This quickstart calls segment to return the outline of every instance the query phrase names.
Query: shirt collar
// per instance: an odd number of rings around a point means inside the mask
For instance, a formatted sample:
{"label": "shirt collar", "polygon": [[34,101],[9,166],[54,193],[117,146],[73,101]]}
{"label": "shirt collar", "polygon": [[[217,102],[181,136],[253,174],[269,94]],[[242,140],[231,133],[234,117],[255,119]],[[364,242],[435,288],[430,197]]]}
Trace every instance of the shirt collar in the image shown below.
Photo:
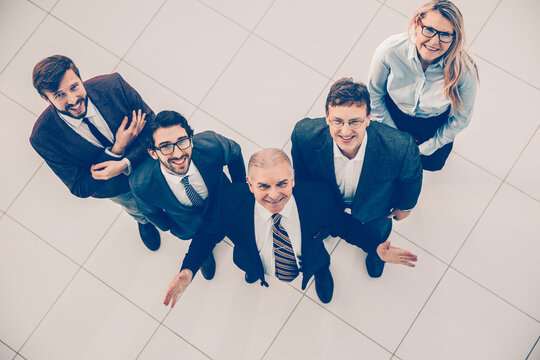
{"label": "shirt collar", "polygon": [[[410,42],[409,40],[407,43],[408,48],[407,57],[410,60],[416,59],[420,64],[416,47],[416,42],[415,44],[416,39],[413,35]],[[434,64],[429,65],[431,66],[444,68],[444,56],[442,56],[438,62]]]}
{"label": "shirt collar", "polygon": [[[74,128],[78,128],[80,126],[82,122],[82,118],[80,119],[74,118],[68,115],[62,114],[57,111],[58,114],[63,120]],[[87,112],[85,116],[87,118],[93,117],[97,115],[97,111],[94,104],[91,101],[89,97],[87,97],[88,101],[87,106]]]}
{"label": "shirt collar", "polygon": [[[255,206],[256,212],[263,220],[265,222],[272,217],[273,213],[272,213],[262,206],[259,202],[255,201]],[[292,213],[294,200],[294,197],[291,193],[291,196],[280,213],[284,218],[290,218]]]}
{"label": "shirt collar", "polygon": [[194,174],[198,171],[193,161],[191,160],[187,173],[183,175],[170,174],[163,165],[163,164],[160,163],[160,168],[162,173],[168,182],[178,185],[184,177],[193,175]]}
{"label": "shirt collar", "polygon": [[363,161],[365,154],[367,143],[368,137],[367,130],[364,135],[364,138],[357,152],[357,153],[353,159],[348,159],[345,155],[344,156],[334,140],[332,140],[333,142],[333,148],[334,158],[342,159],[346,161]]}

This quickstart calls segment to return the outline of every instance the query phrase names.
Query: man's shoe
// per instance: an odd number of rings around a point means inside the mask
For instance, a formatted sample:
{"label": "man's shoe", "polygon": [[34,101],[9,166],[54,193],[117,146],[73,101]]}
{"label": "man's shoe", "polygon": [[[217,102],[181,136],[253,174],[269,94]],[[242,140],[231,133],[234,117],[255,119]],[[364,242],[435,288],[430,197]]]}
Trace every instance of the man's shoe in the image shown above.
{"label": "man's shoe", "polygon": [[315,276],[315,284],[316,292],[319,298],[322,303],[329,303],[331,300],[333,295],[334,285],[333,278],[328,267],[327,269],[320,270]]}
{"label": "man's shoe", "polygon": [[250,284],[251,284],[255,282],[258,280],[257,277],[253,276],[250,276],[246,271],[245,276],[245,281]]}
{"label": "man's shoe", "polygon": [[382,275],[384,268],[385,262],[382,260],[380,258],[376,253],[368,253],[368,254],[365,261],[366,265],[367,271],[370,277],[374,278],[378,278]]}
{"label": "man's shoe", "polygon": [[158,250],[160,246],[160,235],[157,229],[152,223],[149,222],[145,224],[138,223],[139,233],[141,238],[143,242],[149,250],[154,251]]}
{"label": "man's shoe", "polygon": [[203,263],[201,267],[201,272],[203,276],[206,280],[210,280],[214,277],[216,269],[216,264],[215,259],[212,252],[207,258]]}

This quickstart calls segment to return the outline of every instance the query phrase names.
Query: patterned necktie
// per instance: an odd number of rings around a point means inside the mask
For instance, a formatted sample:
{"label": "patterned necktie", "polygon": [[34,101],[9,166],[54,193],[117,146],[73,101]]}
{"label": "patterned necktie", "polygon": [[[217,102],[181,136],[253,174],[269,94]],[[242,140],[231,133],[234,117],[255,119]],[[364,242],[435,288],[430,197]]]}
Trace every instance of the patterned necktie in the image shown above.
{"label": "patterned necktie", "polygon": [[296,262],[295,256],[288,234],[284,228],[280,223],[282,215],[278,213],[272,215],[273,223],[273,241],[275,260],[275,274],[278,279],[289,282],[293,280],[298,276],[299,272]]}
{"label": "patterned necktie", "polygon": [[204,205],[204,201],[202,198],[189,182],[188,177],[190,176],[186,176],[181,179],[181,182],[184,186],[186,193],[186,194],[193,205],[195,207],[201,207]]}
{"label": "patterned necktie", "polygon": [[96,126],[92,123],[86,117],[82,119],[82,122],[86,124],[91,132],[98,141],[100,143],[106,148],[112,147],[113,145],[109,139],[98,130]]}

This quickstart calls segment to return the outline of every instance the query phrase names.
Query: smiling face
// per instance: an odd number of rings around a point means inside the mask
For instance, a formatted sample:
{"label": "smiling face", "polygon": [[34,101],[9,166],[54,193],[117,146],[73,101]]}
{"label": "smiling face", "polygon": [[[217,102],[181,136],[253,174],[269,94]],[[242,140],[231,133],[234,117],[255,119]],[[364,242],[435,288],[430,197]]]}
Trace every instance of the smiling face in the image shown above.
{"label": "smiling face", "polygon": [[[357,106],[355,103],[350,106],[328,106],[328,111],[326,115],[326,122],[329,128],[330,133],[332,137],[341,151],[347,158],[351,159],[355,157],[360,147],[365,136],[366,129],[370,122],[370,117],[367,113],[366,105]],[[361,124],[359,128],[353,129],[347,123],[352,120],[361,121],[366,120]],[[343,126],[340,129],[335,127],[330,123],[335,120],[340,120],[344,122]]]}
{"label": "smiling face", "polygon": [[58,88],[55,92],[43,91],[45,96],[41,95],[41,97],[55,107],[58,112],[78,119],[86,117],[88,98],[83,83],[73,70],[68,69],[63,76],[61,80]]}
{"label": "smiling face", "polygon": [[[416,46],[419,57],[422,64],[425,69],[430,64],[435,62],[448,51],[452,44],[453,43],[445,43],[440,41],[438,34],[431,38],[426,37],[422,33],[422,27],[416,22],[415,27]],[[438,11],[428,11],[421,20],[422,24],[426,27],[429,27],[438,31],[453,34],[454,32],[454,25]]]}
{"label": "smiling face", "polygon": [[[177,145],[171,154],[167,155],[163,155],[160,150],[154,149],[149,149],[148,151],[151,156],[162,164],[170,174],[182,176],[186,174],[189,168],[193,146],[191,143],[187,149],[180,150]],[[188,135],[185,129],[180,125],[174,125],[174,126],[158,128],[153,134],[154,146],[156,148],[166,145],[177,143],[179,140],[188,138]]]}
{"label": "smiling face", "polygon": [[270,212],[274,214],[282,211],[285,205],[290,199],[294,185],[294,176],[293,172],[286,161],[281,161],[265,168],[263,167],[251,166],[249,174],[248,183],[249,187],[257,202]]}

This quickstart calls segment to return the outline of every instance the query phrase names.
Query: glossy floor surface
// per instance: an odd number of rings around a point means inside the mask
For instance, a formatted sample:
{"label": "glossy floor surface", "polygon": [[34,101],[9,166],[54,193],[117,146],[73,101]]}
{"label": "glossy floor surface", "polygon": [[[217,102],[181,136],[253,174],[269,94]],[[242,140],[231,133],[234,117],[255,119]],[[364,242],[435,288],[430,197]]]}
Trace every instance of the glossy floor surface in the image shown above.
{"label": "glossy floor surface", "polygon": [[405,221],[395,224],[391,239],[394,245],[409,249],[420,257],[416,269],[388,265],[381,279],[370,279],[366,273],[363,252],[338,239],[328,241],[335,283],[334,299],[327,305],[320,304],[312,285],[303,293],[297,284],[287,285],[271,279],[269,288],[245,284],[242,272],[232,264],[232,248],[225,241],[216,248],[217,275],[209,282],[198,276],[172,311],[161,304],[168,282],[176,273],[189,244],[164,233],[160,250],[151,254],[139,240],[135,222],[111,201],[74,198],[29,145],[28,138],[34,121],[46,105],[31,86],[32,65],[44,57],[59,53],[74,59],[84,80],[102,73],[119,72],[155,110],[174,109],[186,115],[196,131],[212,129],[241,143],[246,158],[261,147],[280,147],[290,151],[289,137],[296,120],[324,115],[324,100],[331,82],[346,75],[365,82],[373,50],[388,35],[404,31],[408,16],[423,0],[345,0],[323,1],[297,0],[0,0],[0,164],[0,359],[115,359],[250,359],[399,359],[403,360],[464,359],[540,359],[540,206],[540,117],[536,109],[540,101],[539,2],[535,0],[455,0],[465,16],[469,45],[480,69],[481,83],[471,125],[459,135],[444,171],[426,174],[419,204]]}

